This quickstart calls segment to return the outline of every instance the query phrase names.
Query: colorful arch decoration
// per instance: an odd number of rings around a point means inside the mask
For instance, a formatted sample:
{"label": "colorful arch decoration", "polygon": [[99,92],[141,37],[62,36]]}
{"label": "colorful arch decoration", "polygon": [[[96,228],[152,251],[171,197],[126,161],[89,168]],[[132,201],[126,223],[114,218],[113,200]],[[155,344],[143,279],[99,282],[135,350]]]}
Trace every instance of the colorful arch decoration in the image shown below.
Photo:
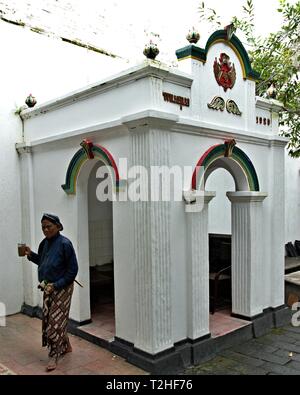
{"label": "colorful arch decoration", "polygon": [[242,68],[243,74],[244,79],[256,80],[260,79],[259,73],[252,69],[251,63],[247,52],[243,45],[236,35],[233,34],[229,41],[226,30],[218,30],[211,35],[208,40],[206,44],[205,49],[192,45],[187,46],[176,51],[176,55],[178,60],[182,60],[186,58],[190,58],[196,59],[204,63],[207,61],[207,55],[209,50],[212,45],[219,42],[223,42],[230,46],[237,56],[240,62]]}
{"label": "colorful arch decoration", "polygon": [[96,157],[103,161],[105,165],[110,166],[113,170],[114,175],[113,180],[116,192],[119,190],[120,181],[119,172],[117,166],[113,157],[108,150],[103,147],[99,145],[95,145],[90,141],[86,139],[80,145],[83,147],[77,151],[74,155],[69,164],[66,175],[66,179],[65,184],[62,185],[63,190],[69,195],[76,194],[76,188],[77,178],[80,170],[83,165],[87,161]]}
{"label": "colorful arch decoration", "polygon": [[[259,183],[256,171],[250,159],[242,150],[235,146],[236,143],[235,140],[224,141],[224,144],[220,144],[210,147],[202,156],[198,162],[192,176],[192,184],[191,186],[193,190],[196,190],[198,186],[202,183],[206,170],[217,160],[221,158],[227,157],[236,162],[243,172],[247,181],[249,191],[259,191]],[[201,167],[204,171],[198,179]]]}

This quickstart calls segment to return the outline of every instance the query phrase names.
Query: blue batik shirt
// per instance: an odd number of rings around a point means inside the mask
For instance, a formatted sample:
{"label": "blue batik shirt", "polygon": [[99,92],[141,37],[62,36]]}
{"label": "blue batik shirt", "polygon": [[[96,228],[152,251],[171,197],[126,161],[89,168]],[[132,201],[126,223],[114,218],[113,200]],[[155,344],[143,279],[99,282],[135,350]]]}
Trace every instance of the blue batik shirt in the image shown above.
{"label": "blue batik shirt", "polygon": [[55,289],[59,290],[72,283],[77,275],[78,269],[78,265],[76,255],[71,241],[59,233],[57,235],[50,239],[45,238],[40,244],[38,249],[38,253],[31,252],[31,254],[28,259],[38,265],[38,278],[40,282],[45,281],[53,283]]}

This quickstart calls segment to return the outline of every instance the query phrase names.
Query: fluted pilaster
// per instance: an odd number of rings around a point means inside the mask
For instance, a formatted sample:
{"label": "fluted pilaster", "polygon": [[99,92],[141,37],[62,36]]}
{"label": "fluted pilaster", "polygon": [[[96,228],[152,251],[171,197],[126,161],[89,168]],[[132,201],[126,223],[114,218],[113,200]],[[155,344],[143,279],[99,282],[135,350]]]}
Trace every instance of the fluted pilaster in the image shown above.
{"label": "fluted pilaster", "polygon": [[187,218],[188,238],[187,243],[189,254],[187,273],[188,311],[188,338],[195,340],[209,334],[209,263],[208,240],[208,204],[213,197],[215,197],[215,193],[209,192],[205,192],[202,211],[194,212],[190,210],[187,211]]}
{"label": "fluted pilaster", "polygon": [[267,195],[259,192],[228,192],[227,195],[232,204],[232,313],[247,317],[252,317],[262,313],[264,303],[263,280],[262,272],[263,258],[262,250],[263,248],[263,218],[262,203]]}
{"label": "fluted pilaster", "polygon": [[170,144],[169,132],[146,127],[132,132],[132,165],[143,165],[148,171],[148,176],[141,180],[141,187],[145,193],[149,197],[149,201],[143,202],[139,201],[133,202],[134,226],[134,232],[136,300],[136,332],[135,347],[149,353],[155,354],[173,346],[172,337],[171,292],[170,225],[170,202],[150,201],[151,193],[150,166],[169,166]]}

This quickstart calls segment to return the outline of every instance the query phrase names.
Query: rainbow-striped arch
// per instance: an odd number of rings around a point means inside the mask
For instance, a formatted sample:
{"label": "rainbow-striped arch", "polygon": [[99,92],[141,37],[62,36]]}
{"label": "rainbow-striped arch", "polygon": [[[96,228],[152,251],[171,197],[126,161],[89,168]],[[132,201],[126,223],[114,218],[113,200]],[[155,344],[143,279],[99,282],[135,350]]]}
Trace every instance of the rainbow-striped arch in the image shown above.
{"label": "rainbow-striped arch", "polygon": [[81,144],[84,148],[79,149],[75,154],[71,160],[68,167],[66,175],[66,179],[65,184],[62,185],[63,190],[69,195],[76,194],[76,188],[77,178],[80,170],[86,161],[95,157],[100,159],[105,165],[111,167],[113,171],[113,182],[115,187],[115,191],[118,191],[120,182],[119,173],[117,166],[113,157],[108,150],[103,147],[99,145],[95,145],[90,142],[85,141]]}
{"label": "rainbow-striped arch", "polygon": [[227,142],[210,147],[202,156],[198,162],[193,173],[191,186],[193,190],[200,189],[204,189],[205,182],[209,174],[217,168],[225,168],[230,172],[235,180],[237,190],[259,191],[259,183],[256,171],[249,157],[240,149],[235,146],[235,142]]}

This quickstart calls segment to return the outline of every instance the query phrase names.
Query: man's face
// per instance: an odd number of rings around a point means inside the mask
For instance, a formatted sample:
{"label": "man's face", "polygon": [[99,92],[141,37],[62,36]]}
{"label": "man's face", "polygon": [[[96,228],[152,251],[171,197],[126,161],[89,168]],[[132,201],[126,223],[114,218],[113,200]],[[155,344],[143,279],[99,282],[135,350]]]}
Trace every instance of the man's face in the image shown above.
{"label": "man's face", "polygon": [[42,222],[42,230],[44,234],[47,239],[50,239],[56,235],[59,231],[60,230],[58,225],[54,224],[51,222],[45,219]]}

